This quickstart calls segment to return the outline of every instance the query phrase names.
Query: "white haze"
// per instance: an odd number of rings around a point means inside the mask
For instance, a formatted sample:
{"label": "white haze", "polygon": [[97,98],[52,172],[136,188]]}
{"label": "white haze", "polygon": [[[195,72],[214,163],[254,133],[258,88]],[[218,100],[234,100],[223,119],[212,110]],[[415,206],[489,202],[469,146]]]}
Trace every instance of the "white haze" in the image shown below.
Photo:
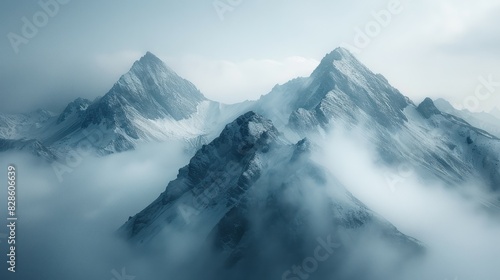
{"label": "white haze", "polygon": [[[18,205],[19,209],[17,274],[5,278],[5,270],[0,271],[1,279],[86,279],[114,279],[113,270],[121,274],[124,267],[127,275],[136,276],[136,279],[176,279],[208,279],[210,274],[217,272],[218,260],[212,258],[210,263],[199,263],[211,253],[202,247],[196,233],[178,232],[151,257],[132,250],[114,233],[129,217],[143,209],[163,192],[168,182],[175,178],[178,169],[188,163],[189,158],[176,143],[141,146],[137,150],[101,158],[85,157],[80,165],[60,183],[52,169],[19,154],[6,154],[0,161],[2,167],[14,162],[18,170]],[[395,225],[400,231],[421,241],[427,250],[423,259],[416,261],[402,273],[398,271],[388,279],[475,279],[496,279],[499,271],[497,263],[500,258],[500,245],[497,241],[500,234],[500,224],[491,213],[487,213],[474,202],[441,185],[422,185],[416,177],[407,177],[393,192],[386,178],[387,172],[397,174],[398,170],[391,170],[378,166],[374,147],[356,133],[339,131],[329,136],[323,144],[325,151],[314,155],[315,159],[343,183],[353,194],[370,208]],[[377,275],[387,275],[394,266],[394,261],[400,257],[396,251],[389,250],[388,245],[369,236],[371,241],[361,242],[355,248],[351,267],[345,267],[357,271],[362,260],[365,264],[364,269],[374,273],[373,279],[378,279]],[[294,197],[291,192],[287,200],[302,203],[301,207],[315,213],[316,225],[322,218],[325,206],[316,202],[323,193],[308,181],[308,192],[296,193],[307,197]],[[310,232],[310,243],[303,248],[306,253],[314,251],[317,234]],[[322,267],[310,279],[325,279],[328,267]],[[280,265],[291,266],[295,263],[282,258],[273,260]],[[271,248],[264,237],[260,242],[259,249]],[[5,252],[6,244],[0,243],[1,250]],[[463,188],[475,188],[480,186],[467,185]],[[5,193],[0,196],[5,202]]]}
{"label": "white haze", "polygon": [[[339,129],[327,137],[323,145],[326,149],[324,153],[316,154],[315,158],[342,182],[351,193],[371,209],[389,221],[405,234],[415,238],[422,242],[426,249],[425,258],[406,271],[404,275],[395,275],[394,279],[497,279],[500,272],[498,261],[500,257],[500,246],[498,239],[500,232],[499,209],[484,209],[474,197],[487,197],[488,193],[480,193],[479,189],[486,189],[480,183],[470,182],[452,188],[443,186],[437,182],[433,184],[424,183],[410,170],[386,168],[380,165],[375,149],[361,133]],[[395,186],[390,183],[395,175],[400,181]],[[468,195],[461,194],[460,189],[467,190]],[[384,259],[384,252],[379,252],[379,258]]]}
{"label": "white haze", "polygon": [[[2,168],[7,169],[8,164],[14,164],[17,169],[17,198],[18,202],[17,255],[16,274],[7,274],[4,264],[0,272],[1,279],[86,279],[113,279],[113,269],[121,273],[122,267],[126,267],[131,255],[127,247],[115,234],[116,230],[132,215],[136,214],[154,200],[165,188],[168,182],[176,177],[178,169],[187,163],[189,158],[176,143],[152,144],[133,151],[100,158],[84,157],[80,165],[75,168],[73,172],[64,174],[63,181],[59,182],[51,166],[35,161],[30,157],[17,154],[4,154],[0,160]],[[6,243],[2,242],[0,246],[2,252],[6,252]],[[3,191],[0,196],[4,202],[6,194]],[[3,212],[1,219],[5,221]]]}

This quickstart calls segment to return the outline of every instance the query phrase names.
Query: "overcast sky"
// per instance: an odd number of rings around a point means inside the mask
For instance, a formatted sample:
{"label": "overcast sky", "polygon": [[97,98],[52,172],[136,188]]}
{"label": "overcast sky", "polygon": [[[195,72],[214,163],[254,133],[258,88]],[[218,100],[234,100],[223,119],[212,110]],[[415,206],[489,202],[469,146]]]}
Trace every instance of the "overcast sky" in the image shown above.
{"label": "overcast sky", "polygon": [[[188,1],[144,0],[109,0],[101,1],[59,0],[59,9],[44,18],[44,10],[38,1],[3,0],[0,5],[0,50],[0,112],[26,111],[39,107],[60,111],[65,104],[79,96],[91,99],[104,95],[130,66],[147,51],[152,51],[182,76],[190,80],[210,99],[228,103],[257,98],[266,93],[277,83],[283,83],[294,77],[309,75],[324,55],[339,46],[349,46],[360,60],[375,72],[381,73],[398,89],[418,103],[426,96],[446,98],[458,105],[473,97],[478,88],[479,108],[488,110],[495,104],[500,105],[500,85],[494,83],[500,80],[500,0],[401,0],[399,5],[390,0],[379,1],[303,0],[192,0]],[[26,20],[39,26],[36,31],[24,28]],[[367,26],[369,33],[363,41],[359,30],[366,34]],[[378,16],[380,23],[374,23]],[[489,87],[484,81],[490,80]]]}

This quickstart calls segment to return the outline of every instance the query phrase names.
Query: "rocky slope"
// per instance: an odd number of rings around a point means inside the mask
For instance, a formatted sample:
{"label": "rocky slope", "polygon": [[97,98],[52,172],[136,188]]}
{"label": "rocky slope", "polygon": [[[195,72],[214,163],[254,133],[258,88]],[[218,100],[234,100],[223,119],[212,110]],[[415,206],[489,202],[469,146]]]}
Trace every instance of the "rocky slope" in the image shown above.
{"label": "rocky slope", "polygon": [[[301,262],[315,247],[319,237],[334,245],[326,250],[331,256],[318,274],[339,275],[352,272],[343,271],[342,265],[351,262],[362,261],[352,252],[365,241],[384,242],[391,248],[405,254],[416,255],[423,249],[418,242],[400,232],[357,200],[333,177],[310,160],[311,143],[306,139],[292,145],[282,136],[269,120],[252,112],[248,112],[229,124],[215,140],[201,148],[186,166],[180,169],[177,179],[169,183],[165,191],[151,204],[138,214],[132,217],[120,228],[119,232],[134,243],[141,246],[161,246],[162,240],[171,239],[183,233],[195,234],[197,240],[206,240],[201,246],[214,254],[201,262],[210,263],[212,258],[218,259],[204,275],[210,279],[231,279],[237,275],[238,279],[274,279],[292,277],[294,272],[288,270],[294,263]],[[369,279],[368,271],[356,271],[353,276]]]}

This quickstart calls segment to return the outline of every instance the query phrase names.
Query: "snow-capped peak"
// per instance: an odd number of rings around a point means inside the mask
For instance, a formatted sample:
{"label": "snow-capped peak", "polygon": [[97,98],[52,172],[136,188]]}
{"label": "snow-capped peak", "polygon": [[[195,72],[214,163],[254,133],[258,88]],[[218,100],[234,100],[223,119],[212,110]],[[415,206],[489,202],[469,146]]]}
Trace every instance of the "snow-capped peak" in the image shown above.
{"label": "snow-capped peak", "polygon": [[338,47],[328,54],[326,55],[324,59],[339,60],[345,59],[350,60],[357,60],[351,52],[345,48],[341,47]]}
{"label": "snow-capped peak", "polygon": [[108,128],[118,127],[134,139],[138,139],[140,134],[134,126],[134,120],[141,119],[150,120],[167,119],[177,121],[187,119],[193,114],[197,112],[197,107],[206,99],[192,83],[179,76],[152,53],[148,52],[139,60],[135,62],[129,72],[122,76],[119,80],[105,96],[90,106],[83,121],[83,129],[92,124],[100,124],[104,122]]}
{"label": "snow-capped peak", "polygon": [[291,102],[293,112],[289,119],[291,126],[301,130],[329,125],[330,119],[341,120],[351,123],[357,123],[363,114],[386,127],[396,128],[406,121],[403,111],[411,102],[396,89],[392,87],[384,77],[371,71],[351,54],[347,49],[337,48],[323,58],[320,64],[306,81],[299,87],[297,92],[294,96],[296,100]]}
{"label": "snow-capped peak", "polygon": [[163,63],[158,57],[149,51],[145,52],[147,53],[138,61],[143,61],[145,60],[157,62],[159,63]]}
{"label": "snow-capped peak", "polygon": [[[364,68],[363,66],[347,49],[339,47],[334,50],[326,55],[321,61],[319,65],[315,70],[311,76],[321,75],[325,73],[325,72],[329,72],[338,67],[339,61],[349,65],[354,68]],[[337,69],[340,70],[342,69]]]}
{"label": "snow-capped peak", "polygon": [[178,76],[177,74],[160,59],[152,53],[148,51],[147,53],[134,63],[129,72],[135,73],[137,74],[141,74],[145,71],[149,72],[149,74],[160,73],[167,73]]}
{"label": "snow-capped peak", "polygon": [[252,111],[250,111],[236,119],[235,121],[227,125],[220,137],[226,139],[230,141],[242,143],[253,146],[263,137],[267,139],[277,139],[279,134],[274,126],[271,121],[257,114]]}

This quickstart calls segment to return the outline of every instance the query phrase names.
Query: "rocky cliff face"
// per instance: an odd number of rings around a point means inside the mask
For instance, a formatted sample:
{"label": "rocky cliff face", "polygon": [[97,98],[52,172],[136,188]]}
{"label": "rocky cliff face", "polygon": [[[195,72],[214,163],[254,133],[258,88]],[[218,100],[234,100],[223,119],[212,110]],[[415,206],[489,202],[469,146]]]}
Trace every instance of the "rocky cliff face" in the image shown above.
{"label": "rocky cliff face", "polygon": [[250,111],[227,125],[219,137],[198,151],[187,166],[180,169],[177,179],[169,183],[165,191],[149,206],[126,222],[119,231],[134,243],[143,246],[156,246],[150,244],[161,244],[161,240],[179,232],[195,232],[198,240],[207,240],[203,245],[223,261],[211,271],[220,277],[239,277],[243,279],[266,279],[281,278],[289,266],[307,257],[307,248],[313,250],[319,236],[326,239],[336,250],[322,271],[334,275],[342,273],[341,264],[350,257],[349,249],[359,245],[359,240],[368,236],[374,240],[383,240],[407,254],[418,254],[421,248],[417,241],[401,233],[350,195],[343,186],[309,158],[312,143],[305,139],[293,144],[288,143],[270,121]]}

